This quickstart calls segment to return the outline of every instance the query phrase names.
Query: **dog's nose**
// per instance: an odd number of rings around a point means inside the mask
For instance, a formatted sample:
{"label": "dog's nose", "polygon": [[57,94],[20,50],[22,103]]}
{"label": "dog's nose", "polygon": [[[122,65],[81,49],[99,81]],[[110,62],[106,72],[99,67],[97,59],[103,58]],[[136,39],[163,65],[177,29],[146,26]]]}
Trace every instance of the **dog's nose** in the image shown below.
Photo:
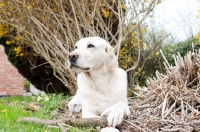
{"label": "dog's nose", "polygon": [[74,61],[78,59],[77,58],[80,56],[76,53],[70,53],[68,57],[70,61]]}

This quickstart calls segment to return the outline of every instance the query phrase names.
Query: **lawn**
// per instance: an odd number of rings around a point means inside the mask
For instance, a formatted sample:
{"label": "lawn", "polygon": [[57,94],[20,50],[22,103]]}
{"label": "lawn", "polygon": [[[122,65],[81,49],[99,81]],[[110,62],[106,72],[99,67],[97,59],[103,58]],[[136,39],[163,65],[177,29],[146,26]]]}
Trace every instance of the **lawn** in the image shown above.
{"label": "lawn", "polygon": [[[45,119],[51,119],[52,115],[51,112],[55,110],[56,109],[64,109],[66,106],[66,101],[69,97],[70,96],[66,96],[51,94],[53,95],[34,96],[30,96],[26,97],[22,96],[16,96],[0,98],[0,132],[60,132],[60,129],[57,127],[52,127],[44,126],[32,123],[23,123],[18,121],[18,117],[35,117]],[[67,131],[73,132],[88,131],[83,129],[85,128],[78,128],[70,126],[67,129]]]}

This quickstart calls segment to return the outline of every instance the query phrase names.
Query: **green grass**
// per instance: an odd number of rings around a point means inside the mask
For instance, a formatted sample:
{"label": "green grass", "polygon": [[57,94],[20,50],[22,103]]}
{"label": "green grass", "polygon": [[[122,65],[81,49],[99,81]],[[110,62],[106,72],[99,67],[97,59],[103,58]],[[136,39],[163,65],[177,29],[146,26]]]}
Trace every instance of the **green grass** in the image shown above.
{"label": "green grass", "polygon": [[[34,96],[25,97],[21,96],[16,96],[10,97],[0,98],[0,132],[60,132],[60,128],[49,128],[46,126],[44,126],[32,123],[23,123],[18,121],[18,117],[35,117],[45,119],[50,119],[51,115],[50,114],[51,111],[57,108],[62,108],[64,107],[63,102],[64,99],[65,101],[68,97],[60,95],[48,95],[49,100],[44,101],[46,100],[42,96],[43,100],[37,101],[38,97]],[[88,131],[90,130],[85,130],[85,128],[77,128],[73,128],[68,130],[70,132]],[[41,108],[37,111],[31,108],[30,108],[29,104],[31,104],[32,103],[38,103],[36,104]]]}

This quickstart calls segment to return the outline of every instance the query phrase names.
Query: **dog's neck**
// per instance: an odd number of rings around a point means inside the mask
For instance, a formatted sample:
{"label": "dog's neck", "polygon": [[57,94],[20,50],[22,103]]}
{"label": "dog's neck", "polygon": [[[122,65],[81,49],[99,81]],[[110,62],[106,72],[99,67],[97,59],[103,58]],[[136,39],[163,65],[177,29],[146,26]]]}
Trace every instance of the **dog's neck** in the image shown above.
{"label": "dog's neck", "polygon": [[[107,91],[108,90],[107,87],[103,87],[108,85],[108,81],[107,77],[108,79],[107,73],[104,72],[103,69],[96,69],[89,72],[86,72],[84,73],[86,78],[85,80],[88,84],[92,84],[92,82],[94,87],[91,88],[96,89],[97,89],[103,92]],[[103,81],[104,85],[100,85],[98,84],[102,83]]]}
{"label": "dog's neck", "polygon": [[92,80],[97,80],[103,77],[103,75],[104,77],[106,73],[104,72],[103,68],[98,68],[100,69],[95,69],[89,72],[88,73]]}

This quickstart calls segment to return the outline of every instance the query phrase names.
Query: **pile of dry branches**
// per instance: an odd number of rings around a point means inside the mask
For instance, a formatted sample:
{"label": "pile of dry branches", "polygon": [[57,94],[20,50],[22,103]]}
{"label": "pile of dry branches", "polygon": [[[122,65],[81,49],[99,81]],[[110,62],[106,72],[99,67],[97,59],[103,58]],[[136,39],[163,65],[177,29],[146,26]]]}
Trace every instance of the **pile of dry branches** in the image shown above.
{"label": "pile of dry branches", "polygon": [[129,129],[133,131],[193,131],[200,130],[200,75],[199,71],[200,63],[200,54],[194,53],[189,52],[186,56],[182,57],[179,55],[174,58],[176,66],[170,66],[166,60],[165,65],[167,73],[166,76],[156,71],[156,78],[150,79],[148,83],[148,88],[142,88],[137,86],[139,93],[136,100],[130,100],[132,115],[131,119],[124,122],[124,126],[128,126],[130,125]]}

